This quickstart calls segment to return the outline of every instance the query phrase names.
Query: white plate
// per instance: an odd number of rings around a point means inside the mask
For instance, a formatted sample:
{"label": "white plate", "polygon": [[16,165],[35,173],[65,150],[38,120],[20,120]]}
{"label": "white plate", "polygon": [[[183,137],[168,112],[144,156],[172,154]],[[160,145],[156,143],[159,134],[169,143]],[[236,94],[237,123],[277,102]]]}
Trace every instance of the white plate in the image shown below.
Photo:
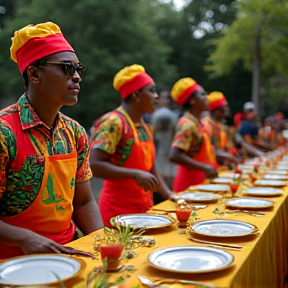
{"label": "white plate", "polygon": [[237,179],[240,177],[241,174],[241,176],[243,180],[244,179],[248,179],[249,177],[249,175],[245,174],[234,173],[235,172],[230,171],[228,172],[223,173],[223,176],[221,176],[221,174],[219,175],[224,178]]}
{"label": "white plate", "polygon": [[23,256],[12,258],[4,262],[0,266],[0,284],[10,285],[27,285],[31,288],[31,285],[38,285],[58,283],[75,277],[83,271],[86,265],[84,261],[81,259],[63,255],[34,255],[30,256]]}
{"label": "white plate", "polygon": [[275,168],[278,170],[282,170],[287,171],[288,170],[288,166],[284,165],[286,166],[280,165],[279,165]]}
{"label": "white plate", "polygon": [[288,175],[284,175],[270,174],[265,174],[263,178],[265,179],[274,180],[286,180],[287,182],[288,178]]}
{"label": "white plate", "polygon": [[254,182],[255,186],[274,187],[283,187],[287,185],[287,181],[276,180],[260,179],[261,180],[257,180]]}
{"label": "white plate", "polygon": [[278,188],[266,187],[252,187],[254,188],[250,188],[242,192],[244,194],[250,195],[253,196],[264,196],[269,197],[278,196],[282,195],[282,191]]}
{"label": "white plate", "polygon": [[136,228],[142,228],[147,229],[160,228],[169,226],[173,224],[173,220],[170,218],[166,216],[160,215],[147,214],[143,213],[144,214],[133,214],[121,215],[114,217],[110,220],[111,224],[114,222],[121,225],[126,226],[131,225],[131,227]]}
{"label": "white plate", "polygon": [[288,172],[284,170],[270,170],[266,172],[269,174],[284,175],[288,175]]}
{"label": "white plate", "polygon": [[201,235],[217,237],[235,237],[246,236],[254,233],[259,230],[258,229],[255,225],[241,221],[228,220],[220,219],[216,219],[214,220],[210,220],[200,221],[194,224],[190,229],[190,231]]}
{"label": "white plate", "polygon": [[248,198],[242,197],[244,198],[239,198],[231,199],[226,201],[226,206],[237,208],[249,209],[250,208],[269,208],[273,206],[274,204],[274,202],[269,200],[258,198]]}
{"label": "white plate", "polygon": [[178,193],[177,196],[179,196],[185,200],[187,202],[200,202],[198,203],[207,202],[214,202],[221,198],[220,197],[219,195],[214,193],[196,192],[184,192],[182,193]]}
{"label": "white plate", "polygon": [[148,255],[148,261],[150,265],[161,270],[172,272],[181,273],[190,273],[188,274],[197,273],[204,273],[217,271],[225,269],[229,267],[233,263],[234,259],[233,255],[227,251],[221,249],[215,248],[206,247],[198,246],[175,246],[173,247],[161,248],[154,251]]}
{"label": "white plate", "polygon": [[219,184],[228,184],[233,183],[233,179],[228,177],[219,177],[217,178],[212,179],[211,178],[210,183]]}
{"label": "white plate", "polygon": [[206,185],[199,185],[198,184],[197,189],[201,191],[214,192],[225,192],[230,190],[230,186],[229,185],[215,184],[208,184]]}

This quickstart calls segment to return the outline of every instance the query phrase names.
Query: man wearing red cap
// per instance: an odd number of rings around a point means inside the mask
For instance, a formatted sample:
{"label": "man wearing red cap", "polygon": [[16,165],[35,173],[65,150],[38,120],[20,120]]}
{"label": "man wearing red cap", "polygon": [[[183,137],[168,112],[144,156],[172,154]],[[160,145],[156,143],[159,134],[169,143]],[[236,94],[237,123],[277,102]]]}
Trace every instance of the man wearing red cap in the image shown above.
{"label": "man wearing red cap", "polygon": [[202,121],[203,124],[210,137],[212,143],[214,147],[217,158],[218,163],[223,165],[227,165],[231,163],[238,163],[240,159],[238,159],[230,153],[228,153],[228,139],[227,134],[223,125],[223,122],[229,111],[228,104],[226,98],[223,93],[218,91],[215,91],[208,94],[207,99],[209,104],[210,116],[205,117]]}
{"label": "man wearing red cap", "polygon": [[122,101],[122,105],[115,110],[106,114],[96,121],[94,129],[92,131],[90,147],[91,146],[90,163],[93,175],[104,179],[104,186],[101,192],[99,202],[99,206],[105,226],[110,226],[110,221],[111,217],[122,214],[142,213],[147,211],[153,204],[153,192],[158,191],[164,199],[169,198],[172,193],[168,188],[156,170],[154,163],[155,161],[155,148],[151,131],[142,119],[143,113],[153,113],[158,100],[158,96],[153,79],[146,73],[144,67],[135,64],[126,67],[119,71],[114,78],[114,88],[121,93]]}
{"label": "man wearing red cap", "polygon": [[185,114],[180,118],[176,127],[176,132],[173,139],[169,155],[170,161],[177,164],[177,172],[173,184],[173,189],[175,192],[179,192],[183,191],[192,185],[196,185],[201,183],[207,178],[213,178],[217,176],[217,165],[214,148],[213,147],[209,136],[200,120],[201,120],[201,114],[209,109],[205,90],[193,79],[188,77],[187,77],[177,81],[172,88],[171,95],[174,100],[185,109]]}
{"label": "man wearing red cap", "polygon": [[26,254],[43,253],[83,253],[61,245],[72,241],[75,237],[75,223],[84,234],[88,234],[102,227],[102,221],[97,204],[93,197],[89,180],[92,176],[88,163],[88,154],[89,148],[85,131],[77,122],[59,112],[60,108],[65,105],[74,105],[77,101],[77,96],[80,90],[80,83],[84,77],[85,68],[79,61],[73,49],[64,37],[56,24],[49,22],[36,25],[29,25],[16,32],[12,40],[11,57],[18,65],[19,69],[23,76],[26,88],[26,93],[20,97],[17,103],[5,109],[0,112],[0,161],[1,165],[0,174],[0,259]]}

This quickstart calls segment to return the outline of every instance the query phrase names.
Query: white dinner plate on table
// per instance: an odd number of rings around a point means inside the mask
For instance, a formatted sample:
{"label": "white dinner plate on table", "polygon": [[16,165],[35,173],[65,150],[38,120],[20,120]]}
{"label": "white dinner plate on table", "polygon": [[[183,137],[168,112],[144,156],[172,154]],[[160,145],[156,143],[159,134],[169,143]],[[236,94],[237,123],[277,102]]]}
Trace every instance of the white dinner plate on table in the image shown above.
{"label": "white dinner plate on table", "polygon": [[124,226],[128,226],[129,224],[132,228],[143,229],[150,229],[167,227],[173,224],[174,222],[172,218],[162,215],[156,215],[150,214],[143,213],[139,214],[133,214],[121,215],[111,218],[110,222],[111,224],[115,223]]}
{"label": "white dinner plate on table", "polygon": [[248,198],[243,197],[242,198],[238,198],[227,200],[225,203],[227,207],[231,207],[241,209],[264,209],[272,207],[274,204],[274,202],[269,200],[258,198],[246,197]]}
{"label": "white dinner plate on table", "polygon": [[254,182],[255,186],[272,187],[283,187],[287,185],[287,181],[279,180],[259,179],[261,180],[257,180]]}
{"label": "white dinner plate on table", "polygon": [[277,167],[276,165],[276,170],[282,170],[287,171],[288,170],[288,166],[286,165],[278,165]]}
{"label": "white dinner plate on table", "polygon": [[271,197],[278,196],[282,195],[282,193],[281,189],[277,188],[269,187],[252,187],[254,188],[250,188],[242,192],[242,193],[247,195],[254,196]]}
{"label": "white dinner plate on table", "polygon": [[286,180],[287,182],[288,178],[288,175],[284,175],[270,174],[266,174],[262,177],[265,179],[274,180]]}
{"label": "white dinner plate on table", "polygon": [[266,172],[269,174],[271,174],[276,175],[274,174],[279,175],[288,175],[288,171],[283,170],[279,170],[275,169],[277,170],[270,170]]}
{"label": "white dinner plate on table", "polygon": [[226,192],[230,190],[230,186],[229,185],[219,184],[208,184],[206,185],[199,185],[198,184],[197,189],[201,191],[212,192]]}
{"label": "white dinner plate on table", "polygon": [[211,202],[215,202],[219,200],[221,198],[220,195],[219,195],[215,193],[197,192],[183,192],[181,193],[176,194],[183,199],[187,202],[197,202],[202,203]]}
{"label": "white dinner plate on table", "polygon": [[216,237],[240,237],[250,235],[255,233],[259,230],[255,225],[241,221],[232,220],[218,219],[209,220],[199,221],[190,227],[189,231],[200,235]]}
{"label": "white dinner plate on table", "polygon": [[7,285],[11,286],[16,285],[23,287],[31,287],[31,285],[52,285],[75,277],[83,271],[86,265],[82,259],[59,254],[57,255],[42,255],[23,256],[12,258],[0,264],[0,287]]}
{"label": "white dinner plate on table", "polygon": [[233,179],[228,177],[218,177],[213,179],[212,180],[211,178],[210,183],[217,184],[228,184],[233,183]]}
{"label": "white dinner plate on table", "polygon": [[148,255],[148,260],[149,264],[155,268],[166,271],[180,273],[197,274],[217,271],[225,269],[231,266],[234,260],[233,255],[227,251],[221,249],[199,246],[194,246],[175,246],[157,249]]}

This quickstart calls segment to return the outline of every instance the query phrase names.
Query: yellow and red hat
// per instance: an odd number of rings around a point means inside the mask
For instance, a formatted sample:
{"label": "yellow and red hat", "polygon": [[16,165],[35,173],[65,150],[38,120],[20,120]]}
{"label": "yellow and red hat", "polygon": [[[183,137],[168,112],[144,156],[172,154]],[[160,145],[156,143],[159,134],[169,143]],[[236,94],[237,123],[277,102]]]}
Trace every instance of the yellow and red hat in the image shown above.
{"label": "yellow and red hat", "polygon": [[144,67],[140,65],[136,64],[133,64],[133,65],[125,67],[118,72],[115,76],[114,78],[113,87],[118,91],[119,91],[123,99],[124,99],[129,95],[145,86],[149,85],[154,84],[154,80],[146,73]]}
{"label": "yellow and red hat", "polygon": [[171,91],[171,95],[172,97],[178,104],[183,105],[184,105],[191,95],[193,93],[199,88],[199,84],[193,79],[189,77],[187,77],[179,80],[174,84]]}
{"label": "yellow and red hat", "polygon": [[211,111],[217,108],[219,108],[227,104],[227,101],[223,93],[218,91],[215,91],[208,94],[207,99],[209,104],[210,110]]}
{"label": "yellow and red hat", "polygon": [[58,25],[55,24],[55,23],[49,22],[34,25],[30,24],[19,30],[15,32],[12,38],[12,44],[10,48],[11,59],[17,63],[19,68],[20,72],[23,73],[27,66],[39,59],[52,54],[60,52],[68,51],[75,52],[74,50],[68,42],[64,37]]}

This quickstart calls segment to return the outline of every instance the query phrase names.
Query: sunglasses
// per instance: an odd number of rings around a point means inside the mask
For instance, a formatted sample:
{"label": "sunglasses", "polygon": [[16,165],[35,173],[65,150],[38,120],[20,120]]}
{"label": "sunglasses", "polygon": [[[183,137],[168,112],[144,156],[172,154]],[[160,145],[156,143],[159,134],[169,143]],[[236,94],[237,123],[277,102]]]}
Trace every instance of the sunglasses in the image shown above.
{"label": "sunglasses", "polygon": [[61,65],[61,68],[64,74],[71,77],[74,75],[74,74],[76,70],[79,75],[81,79],[83,79],[86,68],[83,64],[80,63],[76,65],[71,61],[64,61],[60,62],[46,62],[43,66],[50,64],[53,65]]}

